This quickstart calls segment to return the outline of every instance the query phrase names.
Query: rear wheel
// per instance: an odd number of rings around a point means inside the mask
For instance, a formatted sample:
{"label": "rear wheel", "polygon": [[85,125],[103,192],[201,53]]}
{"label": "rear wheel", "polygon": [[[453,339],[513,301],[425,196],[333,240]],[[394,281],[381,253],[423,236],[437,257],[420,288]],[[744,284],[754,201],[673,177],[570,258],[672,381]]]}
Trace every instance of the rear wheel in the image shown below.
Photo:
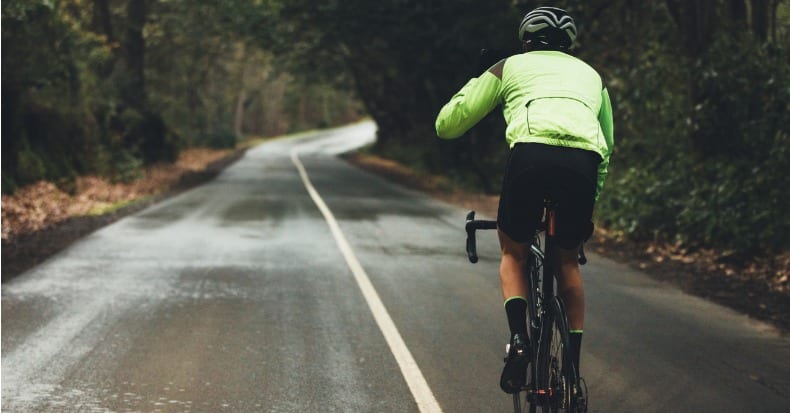
{"label": "rear wheel", "polygon": [[566,315],[563,303],[557,296],[551,300],[547,318],[546,335],[547,341],[541,344],[541,349],[545,349],[539,362],[546,385],[547,402],[541,406],[543,413],[568,412],[575,412],[572,394],[573,385],[576,381],[576,375],[570,361],[569,344],[569,335]]}
{"label": "rear wheel", "polygon": [[529,395],[535,381],[533,364],[534,360],[530,360],[529,364],[527,364],[527,371],[526,373],[527,381],[520,391],[512,394],[513,400],[514,412],[519,413],[536,413],[536,404],[530,404],[530,400]]}

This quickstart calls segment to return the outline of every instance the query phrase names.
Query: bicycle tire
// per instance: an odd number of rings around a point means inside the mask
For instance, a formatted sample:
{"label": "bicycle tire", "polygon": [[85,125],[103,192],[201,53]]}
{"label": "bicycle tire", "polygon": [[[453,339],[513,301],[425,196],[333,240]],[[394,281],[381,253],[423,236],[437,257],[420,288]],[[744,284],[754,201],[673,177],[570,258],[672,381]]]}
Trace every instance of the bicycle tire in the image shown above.
{"label": "bicycle tire", "polygon": [[574,412],[575,408],[572,393],[573,385],[576,381],[576,374],[570,362],[569,337],[569,332],[566,313],[562,300],[556,296],[550,301],[548,310],[544,316],[544,327],[538,364],[540,370],[539,374],[543,379],[542,383],[546,383],[547,401],[540,406],[543,413]]}

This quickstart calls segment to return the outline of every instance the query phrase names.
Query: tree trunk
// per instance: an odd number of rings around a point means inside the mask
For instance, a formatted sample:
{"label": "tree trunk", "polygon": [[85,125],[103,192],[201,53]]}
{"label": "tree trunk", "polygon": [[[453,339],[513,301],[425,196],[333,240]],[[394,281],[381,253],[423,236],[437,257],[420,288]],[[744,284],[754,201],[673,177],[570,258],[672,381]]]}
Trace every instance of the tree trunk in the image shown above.
{"label": "tree trunk", "polygon": [[240,62],[239,79],[238,85],[239,91],[237,96],[234,114],[234,122],[233,126],[235,135],[238,139],[242,139],[243,133],[244,118],[247,98],[247,69],[248,63],[246,55],[246,46],[242,43],[238,48],[236,52],[236,59]]}
{"label": "tree trunk", "polygon": [[146,0],[128,0],[127,7],[127,15],[128,23],[124,48],[124,60],[127,72],[127,89],[124,98],[127,104],[136,109],[143,109],[145,102],[145,78],[144,74],[145,60],[145,42],[143,31],[147,16],[147,7]]}
{"label": "tree trunk", "polygon": [[771,26],[771,38],[774,42],[778,42],[779,40],[777,36],[777,18],[779,5],[782,0],[774,0],[771,11],[771,18],[770,22]]}
{"label": "tree trunk", "polygon": [[771,0],[751,0],[751,27],[754,34],[758,39],[764,42],[768,39],[769,34],[773,32],[772,28],[770,27],[772,22],[771,13],[774,8]]}
{"label": "tree trunk", "polygon": [[743,31],[747,25],[747,18],[748,12],[746,4],[746,0],[729,0],[728,5],[728,16],[734,30],[739,30]]}
{"label": "tree trunk", "polygon": [[108,43],[115,43],[115,38],[113,30],[111,14],[108,0],[93,0],[93,9],[92,24],[93,30],[97,33],[103,34],[106,38]]}
{"label": "tree trunk", "polygon": [[114,29],[112,21],[112,14],[110,9],[109,0],[93,0],[92,19],[92,30],[96,33],[105,37],[106,44],[110,47],[111,54],[109,59],[97,67],[97,75],[102,79],[108,79],[112,74],[116,67],[116,63],[120,60],[122,51],[118,46],[118,41]]}
{"label": "tree trunk", "polygon": [[241,89],[238,95],[236,103],[234,118],[234,133],[237,138],[242,138],[243,134],[243,129],[245,109],[245,104],[247,97],[246,87],[242,84]]}
{"label": "tree trunk", "polygon": [[681,37],[686,46],[687,54],[691,57],[698,56],[707,46],[714,28],[714,20],[716,3],[705,0],[666,0],[666,5],[679,28],[681,32]]}

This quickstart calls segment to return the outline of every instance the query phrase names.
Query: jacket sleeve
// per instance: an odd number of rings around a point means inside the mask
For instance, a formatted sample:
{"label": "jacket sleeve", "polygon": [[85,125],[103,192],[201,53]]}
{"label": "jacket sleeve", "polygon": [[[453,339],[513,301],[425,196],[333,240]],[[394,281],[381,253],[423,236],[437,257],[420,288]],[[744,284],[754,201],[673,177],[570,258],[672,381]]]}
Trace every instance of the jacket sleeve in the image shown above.
{"label": "jacket sleeve", "polygon": [[611,102],[607,89],[603,87],[602,94],[602,104],[598,115],[598,119],[604,136],[607,148],[603,155],[603,159],[598,168],[598,179],[595,200],[597,202],[603,189],[606,178],[608,174],[608,169],[610,158],[614,148],[613,116]]}
{"label": "jacket sleeve", "polygon": [[462,135],[478,122],[497,106],[501,100],[501,80],[489,71],[485,71],[480,77],[471,79],[440,111],[435,123],[436,133],[440,138],[449,139],[456,138]]}

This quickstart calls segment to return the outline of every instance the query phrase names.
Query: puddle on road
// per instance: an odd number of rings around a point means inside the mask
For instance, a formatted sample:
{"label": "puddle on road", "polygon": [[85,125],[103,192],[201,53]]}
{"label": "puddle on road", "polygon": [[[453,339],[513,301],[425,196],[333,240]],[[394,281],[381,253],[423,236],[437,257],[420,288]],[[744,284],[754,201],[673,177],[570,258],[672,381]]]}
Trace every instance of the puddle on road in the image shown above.
{"label": "puddle on road", "polygon": [[193,197],[190,199],[175,203],[162,204],[146,210],[139,214],[131,217],[134,227],[141,229],[154,229],[173,224],[187,216],[204,203],[203,197]]}
{"label": "puddle on road", "polygon": [[245,199],[235,203],[225,210],[222,214],[221,218],[225,221],[235,222],[258,221],[271,220],[269,221],[280,222],[288,215],[292,215],[295,209],[293,204],[282,199],[273,199]]}
{"label": "puddle on road", "polygon": [[384,216],[393,216],[415,218],[437,218],[443,215],[445,212],[426,203],[402,198],[397,199],[353,198],[337,198],[333,197],[326,200],[333,213],[338,220],[367,221],[375,221]]}

